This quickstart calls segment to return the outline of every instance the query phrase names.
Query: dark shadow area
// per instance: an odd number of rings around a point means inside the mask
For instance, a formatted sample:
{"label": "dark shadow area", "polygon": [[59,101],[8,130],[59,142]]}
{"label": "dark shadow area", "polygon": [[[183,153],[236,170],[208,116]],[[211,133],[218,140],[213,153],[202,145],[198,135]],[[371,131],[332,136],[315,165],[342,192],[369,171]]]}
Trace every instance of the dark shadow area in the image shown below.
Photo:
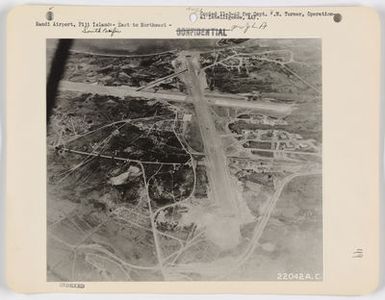
{"label": "dark shadow area", "polygon": [[49,121],[52,111],[55,106],[57,92],[59,83],[64,73],[65,67],[73,41],[72,39],[60,39],[58,42],[57,48],[52,61],[49,75],[47,79],[46,96],[47,105],[46,106],[46,122],[48,126]]}

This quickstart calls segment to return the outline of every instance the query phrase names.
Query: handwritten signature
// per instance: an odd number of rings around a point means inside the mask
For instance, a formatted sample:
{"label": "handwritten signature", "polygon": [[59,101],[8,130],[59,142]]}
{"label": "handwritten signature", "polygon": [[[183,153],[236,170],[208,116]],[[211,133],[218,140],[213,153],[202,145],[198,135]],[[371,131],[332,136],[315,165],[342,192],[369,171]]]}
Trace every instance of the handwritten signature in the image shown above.
{"label": "handwritten signature", "polygon": [[230,31],[233,31],[240,30],[244,33],[247,33],[250,29],[262,30],[266,29],[268,26],[267,22],[255,22],[250,24],[248,21],[247,23],[246,23],[242,25],[232,25],[232,28],[231,26]]}
{"label": "handwritten signature", "polygon": [[111,38],[112,37],[116,34],[122,33],[121,32],[121,30],[116,27],[106,28],[107,27],[102,27],[90,28],[90,26],[84,26],[82,30],[82,33],[93,34],[101,33],[102,34],[109,34]]}

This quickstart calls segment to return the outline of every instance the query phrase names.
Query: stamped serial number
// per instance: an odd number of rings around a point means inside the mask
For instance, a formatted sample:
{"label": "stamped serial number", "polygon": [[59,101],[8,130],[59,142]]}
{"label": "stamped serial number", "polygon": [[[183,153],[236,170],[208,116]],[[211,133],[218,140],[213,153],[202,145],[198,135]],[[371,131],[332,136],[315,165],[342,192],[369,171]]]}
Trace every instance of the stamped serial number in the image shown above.
{"label": "stamped serial number", "polygon": [[321,274],[317,273],[312,273],[292,272],[288,272],[290,273],[284,272],[279,272],[281,273],[277,273],[277,280],[289,281],[292,280],[321,280],[322,278]]}
{"label": "stamped serial number", "polygon": [[59,283],[59,286],[63,288],[85,288],[85,284],[81,283],[72,283],[63,282]]}

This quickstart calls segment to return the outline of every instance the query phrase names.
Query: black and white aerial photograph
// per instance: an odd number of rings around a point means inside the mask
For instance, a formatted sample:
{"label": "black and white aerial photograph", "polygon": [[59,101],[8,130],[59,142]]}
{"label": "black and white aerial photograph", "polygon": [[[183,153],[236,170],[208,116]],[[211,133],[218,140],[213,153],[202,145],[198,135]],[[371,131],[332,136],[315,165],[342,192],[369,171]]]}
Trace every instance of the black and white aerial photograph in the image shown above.
{"label": "black and white aerial photograph", "polygon": [[284,38],[274,39],[46,39],[47,83],[47,245],[47,282],[199,281],[323,281],[322,180],[322,55],[321,38]]}

